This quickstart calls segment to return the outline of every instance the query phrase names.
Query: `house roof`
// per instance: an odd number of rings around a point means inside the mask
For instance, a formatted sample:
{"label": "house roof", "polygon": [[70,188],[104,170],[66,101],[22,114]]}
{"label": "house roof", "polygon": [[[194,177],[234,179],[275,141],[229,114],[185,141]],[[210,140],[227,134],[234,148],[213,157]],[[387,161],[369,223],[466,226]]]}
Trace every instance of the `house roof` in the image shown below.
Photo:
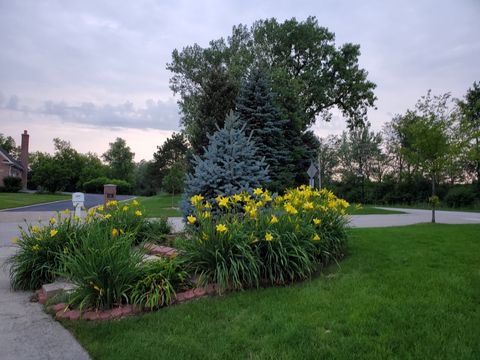
{"label": "house roof", "polygon": [[0,157],[2,157],[6,160],[3,161],[18,169],[23,171],[24,169],[20,162],[19,162],[12,157],[7,151],[0,147]]}

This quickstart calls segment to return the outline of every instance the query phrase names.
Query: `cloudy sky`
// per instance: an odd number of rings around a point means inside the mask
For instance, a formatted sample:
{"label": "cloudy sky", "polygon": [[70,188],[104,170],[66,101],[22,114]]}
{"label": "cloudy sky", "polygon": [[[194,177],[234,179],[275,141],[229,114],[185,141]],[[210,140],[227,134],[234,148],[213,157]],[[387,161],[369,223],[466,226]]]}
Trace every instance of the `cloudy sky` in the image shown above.
{"label": "cloudy sky", "polygon": [[[369,73],[369,78],[377,84],[378,109],[369,112],[369,117],[375,129],[380,130],[383,123],[390,120],[393,114],[402,113],[430,88],[435,93],[451,92],[454,97],[461,97],[474,81],[480,81],[480,0],[418,0],[390,1],[358,0],[232,1],[223,0],[205,1],[160,0],[112,1],[85,0],[81,1],[0,0],[0,132],[14,137],[19,144],[22,130],[28,129],[31,136],[31,150],[53,151],[52,139],[56,136],[69,141],[80,152],[92,151],[101,154],[116,137],[124,137],[136,154],[136,160],[151,159],[154,151],[172,132],[179,129],[179,116],[175,98],[169,88],[170,73],[166,69],[166,63],[171,61],[171,50],[195,43],[206,46],[209,40],[229,36],[233,24],[249,24],[258,19],[274,17],[280,20],[295,17],[301,21],[311,14],[317,17],[320,24],[335,32],[337,44],[351,42],[361,44],[361,64]],[[317,123],[313,129],[320,135],[342,132],[345,122],[336,116],[331,123]]]}

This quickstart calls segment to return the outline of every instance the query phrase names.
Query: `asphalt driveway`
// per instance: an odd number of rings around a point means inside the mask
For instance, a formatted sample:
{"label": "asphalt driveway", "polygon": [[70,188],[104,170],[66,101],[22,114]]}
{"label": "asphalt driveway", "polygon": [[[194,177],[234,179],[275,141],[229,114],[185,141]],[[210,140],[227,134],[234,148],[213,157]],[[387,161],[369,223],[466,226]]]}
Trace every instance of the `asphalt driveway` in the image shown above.
{"label": "asphalt driveway", "polygon": [[[42,204],[32,205],[19,208],[3,210],[6,212],[43,212],[47,211],[50,212],[61,211],[67,209],[74,210],[73,205],[71,200],[63,200],[54,202]],[[85,194],[85,207],[89,208],[103,204],[104,200],[104,194]],[[131,195],[117,195],[117,200],[121,201],[124,200],[132,199],[135,197]]]}

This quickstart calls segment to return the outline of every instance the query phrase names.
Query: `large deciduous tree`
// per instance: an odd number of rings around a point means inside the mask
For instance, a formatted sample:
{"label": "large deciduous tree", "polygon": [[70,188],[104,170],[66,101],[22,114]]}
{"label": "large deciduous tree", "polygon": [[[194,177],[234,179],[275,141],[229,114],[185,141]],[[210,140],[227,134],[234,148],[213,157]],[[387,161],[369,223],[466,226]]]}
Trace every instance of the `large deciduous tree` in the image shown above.
{"label": "large deciduous tree", "polygon": [[135,155],[127,145],[125,140],[121,138],[117,138],[114,142],[109,144],[109,149],[102,156],[105,162],[107,162],[110,168],[110,176],[115,179],[125,180],[132,183],[135,164],[133,160]]}
{"label": "large deciduous tree", "polygon": [[[376,85],[367,79],[367,72],[359,66],[360,47],[349,43],[336,47],[334,34],[324,27],[320,27],[315,17],[310,17],[303,21],[298,21],[294,18],[280,23],[275,19],[257,21],[249,28],[243,25],[234,26],[232,33],[228,38],[211,41],[208,47],[203,48],[196,44],[186,47],[180,51],[174,49],[172,61],[166,66],[173,74],[169,84],[174,93],[180,95],[179,105],[182,113],[182,123],[189,138],[198,138],[196,131],[209,131],[208,127],[196,126],[208,121],[202,110],[202,104],[208,103],[208,99],[214,89],[209,86],[213,73],[221,69],[230,83],[238,91],[248,69],[254,65],[265,69],[267,79],[275,96],[275,101],[282,119],[286,121],[288,130],[285,135],[289,140],[290,164],[295,164],[292,173],[296,175],[295,182],[304,182],[306,178],[305,171],[312,159],[317,158],[314,149],[318,148],[318,143],[312,133],[306,130],[320,117],[328,121],[331,117],[330,110],[337,108],[345,115],[348,124],[353,127],[364,122],[368,108],[374,105],[375,97],[373,91]],[[227,112],[232,106],[227,100],[219,104],[222,111]]]}
{"label": "large deciduous tree", "polygon": [[461,130],[467,137],[468,145],[467,149],[468,151],[467,155],[469,160],[473,166],[477,183],[477,185],[480,185],[480,83],[474,82],[471,88],[467,92],[463,100],[459,100],[459,106],[462,114],[461,123]]}
{"label": "large deciduous tree", "polygon": [[441,174],[446,170],[449,163],[449,157],[452,156],[452,149],[449,130],[450,131],[452,124],[452,111],[449,106],[450,94],[446,94],[438,96],[432,96],[430,90],[425,97],[424,95],[417,103],[414,111],[407,111],[398,129],[403,140],[403,146],[402,150],[407,160],[431,179],[432,222],[435,222],[435,206],[437,202],[436,189],[436,185]]}
{"label": "large deciduous tree", "polygon": [[161,186],[164,178],[174,164],[185,160],[189,151],[189,144],[184,133],[173,133],[162,145],[157,147],[157,152],[153,156],[154,158],[150,166],[151,168],[150,172],[149,172],[154,179],[155,185],[159,189]]}

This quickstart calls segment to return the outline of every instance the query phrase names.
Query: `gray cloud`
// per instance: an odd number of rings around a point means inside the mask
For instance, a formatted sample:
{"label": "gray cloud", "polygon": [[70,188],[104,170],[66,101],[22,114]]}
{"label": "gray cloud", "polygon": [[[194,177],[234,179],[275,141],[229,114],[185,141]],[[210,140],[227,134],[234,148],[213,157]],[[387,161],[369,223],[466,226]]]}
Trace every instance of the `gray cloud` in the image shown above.
{"label": "gray cloud", "polygon": [[7,101],[0,101],[0,110],[2,109],[27,113],[52,116],[57,116],[62,122],[67,123],[83,124],[97,127],[120,128],[132,128],[145,129],[147,128],[165,130],[178,130],[179,117],[177,104],[173,101],[147,100],[143,107],[137,107],[131,102],[127,102],[117,105],[104,104],[100,106],[90,102],[85,102],[78,105],[73,105],[65,102],[45,101],[43,105],[39,107],[29,107],[25,106],[19,107],[19,98],[15,95],[11,95]]}

